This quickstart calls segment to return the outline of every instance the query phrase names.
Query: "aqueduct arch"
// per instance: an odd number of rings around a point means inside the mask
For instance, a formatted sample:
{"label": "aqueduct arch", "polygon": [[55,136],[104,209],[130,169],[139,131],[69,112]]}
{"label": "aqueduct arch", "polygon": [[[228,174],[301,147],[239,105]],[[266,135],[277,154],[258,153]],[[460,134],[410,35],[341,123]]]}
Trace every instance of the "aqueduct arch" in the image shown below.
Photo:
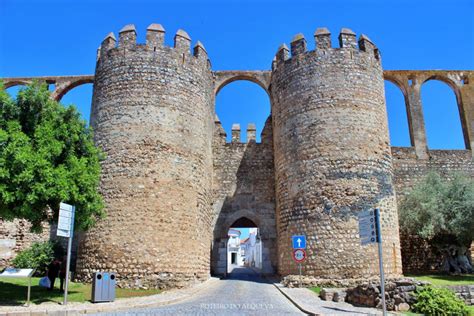
{"label": "aqueduct arch", "polygon": [[454,92],[459,111],[466,149],[471,149],[474,145],[474,132],[470,124],[473,120],[472,93],[469,84],[472,79],[472,71],[460,71],[450,70],[446,71],[436,70],[427,70],[423,71],[413,70],[386,70],[384,73],[384,79],[393,83],[399,87],[404,94],[407,109],[410,132],[410,137],[418,159],[428,159],[429,155],[421,96],[421,87],[426,81],[433,80],[438,80],[447,84]]}
{"label": "aqueduct arch", "polygon": [[261,87],[269,94],[270,79],[271,73],[270,71],[215,71],[214,74],[215,77],[214,90],[216,96],[220,90],[229,83],[240,80],[245,80],[253,82],[257,84]]}
{"label": "aqueduct arch", "polygon": [[78,78],[77,80],[69,81],[58,81],[56,84],[56,88],[53,92],[52,95],[55,100],[59,101],[70,91],[79,86],[87,84],[93,84],[93,78]]}
{"label": "aqueduct arch", "polygon": [[[464,120],[463,106],[459,88],[456,82],[447,77],[434,75],[425,79],[420,85],[420,93],[426,127],[427,139],[427,145],[429,149],[466,149],[469,145],[467,131]],[[445,133],[438,132],[447,129],[451,130],[448,138]]]}
{"label": "aqueduct arch", "polygon": [[94,75],[82,75],[78,76],[55,76],[33,77],[4,78],[2,78],[4,85],[5,89],[15,86],[20,85],[25,85],[30,84],[34,81],[45,82],[49,84],[55,84],[55,89],[51,92],[51,96],[55,101],[60,101],[63,96],[68,92],[74,88],[83,84],[94,83]]}

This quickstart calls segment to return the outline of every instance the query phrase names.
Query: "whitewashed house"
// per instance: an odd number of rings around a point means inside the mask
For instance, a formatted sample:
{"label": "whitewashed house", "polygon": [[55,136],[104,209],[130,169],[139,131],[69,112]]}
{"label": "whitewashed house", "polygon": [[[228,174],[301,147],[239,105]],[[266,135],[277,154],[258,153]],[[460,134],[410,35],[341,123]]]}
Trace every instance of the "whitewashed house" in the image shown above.
{"label": "whitewashed house", "polygon": [[250,233],[248,238],[242,243],[241,247],[245,249],[245,259],[244,257],[245,266],[257,268],[262,270],[262,243],[258,235],[258,228],[250,228]]}
{"label": "whitewashed house", "polygon": [[239,230],[230,228],[228,233],[227,252],[227,272],[231,272],[234,267],[242,265],[241,246],[241,242],[240,237],[241,233]]}

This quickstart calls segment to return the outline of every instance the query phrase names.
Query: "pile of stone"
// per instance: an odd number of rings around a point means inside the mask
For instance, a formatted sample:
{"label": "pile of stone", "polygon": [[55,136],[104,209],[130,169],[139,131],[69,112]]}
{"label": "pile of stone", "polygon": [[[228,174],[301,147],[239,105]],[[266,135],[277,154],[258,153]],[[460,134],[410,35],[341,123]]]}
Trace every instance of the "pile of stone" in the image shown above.
{"label": "pile of stone", "polygon": [[347,294],[347,289],[345,288],[323,288],[320,293],[320,296],[322,300],[328,301],[341,302],[345,302],[345,301]]}
{"label": "pile of stone", "polygon": [[[302,287],[308,288],[309,287],[314,287],[316,286],[328,288],[345,288],[354,287],[365,282],[377,282],[378,277],[358,279],[342,279],[318,278],[310,276],[302,276],[301,281]],[[283,278],[280,283],[289,288],[299,287],[300,279],[300,275],[288,275]]]}
{"label": "pile of stone", "polygon": [[[428,282],[423,282],[408,278],[393,280],[386,282],[385,288],[386,306],[388,311],[407,311],[410,309],[410,305],[416,302],[414,293],[417,286],[423,286],[429,284]],[[346,290],[346,294],[345,301],[354,305],[371,307],[382,308],[382,297],[379,283],[375,282],[366,282],[355,287]]]}
{"label": "pile of stone", "polygon": [[459,298],[464,301],[467,305],[474,305],[474,285],[467,285],[463,286],[448,286],[447,288],[454,292],[458,298]]}

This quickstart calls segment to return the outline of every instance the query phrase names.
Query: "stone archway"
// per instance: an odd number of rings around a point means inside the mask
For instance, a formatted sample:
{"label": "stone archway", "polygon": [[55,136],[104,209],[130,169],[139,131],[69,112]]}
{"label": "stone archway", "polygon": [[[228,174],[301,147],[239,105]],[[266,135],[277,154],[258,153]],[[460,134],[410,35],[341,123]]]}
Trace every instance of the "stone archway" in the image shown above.
{"label": "stone archway", "polygon": [[242,227],[247,228],[258,227],[254,222],[246,217],[241,217],[232,224],[231,227]]}
{"label": "stone archway", "polygon": [[[258,230],[258,225],[246,217],[241,217],[229,226],[229,230],[227,246],[227,268],[226,272],[229,273],[233,272],[235,268],[240,269],[246,266],[249,267],[253,267],[254,272],[258,272],[261,270],[262,254],[261,248],[262,243],[259,237]],[[257,265],[250,265],[246,264],[249,253],[256,254],[258,251],[258,258],[254,258],[254,264],[256,261]],[[252,235],[245,235],[245,229],[252,229]]]}
{"label": "stone archway", "polygon": [[223,87],[232,82],[240,80],[244,80],[256,83],[265,90],[268,95],[269,91],[271,72],[269,71],[215,71],[214,74],[215,80],[214,87],[214,91],[216,95]]}
{"label": "stone archway", "polygon": [[228,230],[235,227],[244,228],[258,228],[259,238],[262,244],[261,257],[262,264],[261,273],[269,275],[275,273],[276,269],[276,234],[274,225],[261,219],[256,212],[244,209],[233,212],[222,218],[222,215],[216,226],[214,232],[214,239],[212,247],[211,262],[211,273],[214,275],[226,276],[228,272]]}

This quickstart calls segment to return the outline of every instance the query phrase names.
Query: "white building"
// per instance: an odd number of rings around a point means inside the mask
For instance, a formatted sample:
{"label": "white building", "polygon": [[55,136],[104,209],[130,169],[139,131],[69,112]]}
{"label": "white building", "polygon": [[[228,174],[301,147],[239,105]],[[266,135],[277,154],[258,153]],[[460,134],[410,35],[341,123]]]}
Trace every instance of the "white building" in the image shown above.
{"label": "white building", "polygon": [[258,228],[250,228],[249,233],[250,233],[248,238],[242,242],[241,248],[245,249],[245,256],[244,258],[245,266],[257,268],[262,270],[262,243],[258,235]]}
{"label": "white building", "polygon": [[231,272],[234,267],[243,265],[241,250],[241,244],[240,237],[241,233],[239,230],[230,228],[228,233],[227,252],[227,272]]}

